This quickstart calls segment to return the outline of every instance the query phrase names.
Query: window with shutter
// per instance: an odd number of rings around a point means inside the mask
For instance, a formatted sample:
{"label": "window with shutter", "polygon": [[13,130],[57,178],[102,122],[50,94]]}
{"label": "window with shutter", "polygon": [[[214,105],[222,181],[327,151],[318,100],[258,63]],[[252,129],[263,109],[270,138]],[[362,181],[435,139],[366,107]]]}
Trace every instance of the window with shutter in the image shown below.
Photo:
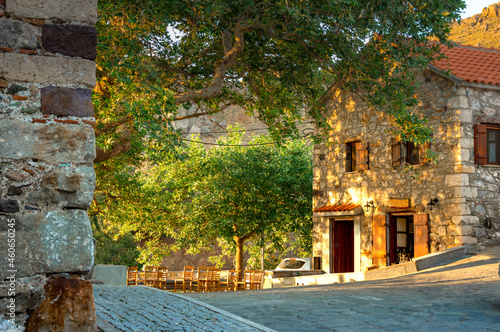
{"label": "window with shutter", "polygon": [[346,146],[346,172],[352,172],[356,170],[356,152],[355,143],[347,143]]}
{"label": "window with shutter", "polygon": [[417,147],[413,142],[403,142],[395,138],[391,138],[392,160],[392,165],[395,167],[405,164],[414,165],[424,164],[426,161],[424,151],[430,148],[430,142]]}
{"label": "window with shutter", "polygon": [[500,125],[478,124],[474,126],[475,150],[475,162],[479,164],[483,164],[500,165]]}
{"label": "window with shutter", "polygon": [[346,172],[351,172],[361,170],[365,170],[369,169],[369,146],[368,142],[354,142],[346,144]]}

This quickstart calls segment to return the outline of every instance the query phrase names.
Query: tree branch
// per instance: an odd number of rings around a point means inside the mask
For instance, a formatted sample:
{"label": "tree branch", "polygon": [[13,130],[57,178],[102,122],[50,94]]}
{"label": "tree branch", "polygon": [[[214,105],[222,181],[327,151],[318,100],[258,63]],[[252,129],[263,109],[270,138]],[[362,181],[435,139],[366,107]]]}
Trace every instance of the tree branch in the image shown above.
{"label": "tree branch", "polygon": [[96,146],[96,159],[94,160],[94,164],[102,162],[110,159],[117,155],[130,149],[131,137],[131,132],[128,128],[124,128],[119,132],[120,136],[119,140],[115,141],[110,149],[105,150],[100,147]]}
{"label": "tree branch", "polygon": [[[243,51],[244,47],[244,34],[240,22],[237,22],[233,28],[233,33],[235,37],[235,44],[229,51],[225,52],[223,59],[216,63],[214,70],[214,76],[210,85],[201,89],[184,92],[174,96],[175,104],[180,104],[197,99],[202,99],[204,100],[222,93],[222,88],[224,81],[226,71],[232,66],[237,55]],[[223,32],[223,40],[224,48],[230,48],[227,44],[227,36],[225,36],[226,32]]]}
{"label": "tree branch", "polygon": [[244,241],[248,240],[251,237],[257,232],[259,228],[257,228],[255,229],[246,235],[241,238]]}
{"label": "tree branch", "polygon": [[96,127],[95,132],[95,134],[96,138],[105,133],[109,132],[110,130],[121,126],[132,121],[133,120],[131,116],[127,115],[120,118],[115,121],[102,124]]}

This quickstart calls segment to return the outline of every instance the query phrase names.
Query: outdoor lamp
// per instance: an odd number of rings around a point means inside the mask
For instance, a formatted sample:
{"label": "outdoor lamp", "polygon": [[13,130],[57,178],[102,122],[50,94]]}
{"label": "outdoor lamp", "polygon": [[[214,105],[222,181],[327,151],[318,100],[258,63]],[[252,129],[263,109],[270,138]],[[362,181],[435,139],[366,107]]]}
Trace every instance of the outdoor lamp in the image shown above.
{"label": "outdoor lamp", "polygon": [[439,201],[438,198],[434,198],[432,199],[431,199],[429,203],[428,202],[427,206],[429,210],[429,211],[433,211],[436,205]]}
{"label": "outdoor lamp", "polygon": [[373,200],[369,200],[371,201],[367,201],[365,205],[364,204],[363,208],[367,214],[370,210],[374,210],[375,208],[375,206]]}

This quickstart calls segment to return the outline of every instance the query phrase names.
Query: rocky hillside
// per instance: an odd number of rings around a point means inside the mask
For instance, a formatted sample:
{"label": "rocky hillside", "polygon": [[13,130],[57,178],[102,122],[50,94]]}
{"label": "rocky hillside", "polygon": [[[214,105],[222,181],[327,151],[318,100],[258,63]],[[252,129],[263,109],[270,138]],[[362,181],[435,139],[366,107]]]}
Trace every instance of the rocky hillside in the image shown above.
{"label": "rocky hillside", "polygon": [[453,25],[451,30],[450,39],[462,44],[492,48],[500,48],[500,2],[486,7],[485,7],[481,13],[465,19],[460,22]]}

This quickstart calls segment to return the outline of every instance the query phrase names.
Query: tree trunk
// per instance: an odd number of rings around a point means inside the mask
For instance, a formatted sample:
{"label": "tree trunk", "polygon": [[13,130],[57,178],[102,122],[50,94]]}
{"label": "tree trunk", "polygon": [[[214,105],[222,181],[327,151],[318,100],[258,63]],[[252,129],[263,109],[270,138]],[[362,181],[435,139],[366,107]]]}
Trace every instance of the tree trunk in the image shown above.
{"label": "tree trunk", "polygon": [[243,238],[238,237],[234,236],[233,238],[236,244],[236,246],[235,267],[238,274],[238,281],[242,281],[244,276],[243,271],[244,273],[243,266],[243,246],[244,242]]}

